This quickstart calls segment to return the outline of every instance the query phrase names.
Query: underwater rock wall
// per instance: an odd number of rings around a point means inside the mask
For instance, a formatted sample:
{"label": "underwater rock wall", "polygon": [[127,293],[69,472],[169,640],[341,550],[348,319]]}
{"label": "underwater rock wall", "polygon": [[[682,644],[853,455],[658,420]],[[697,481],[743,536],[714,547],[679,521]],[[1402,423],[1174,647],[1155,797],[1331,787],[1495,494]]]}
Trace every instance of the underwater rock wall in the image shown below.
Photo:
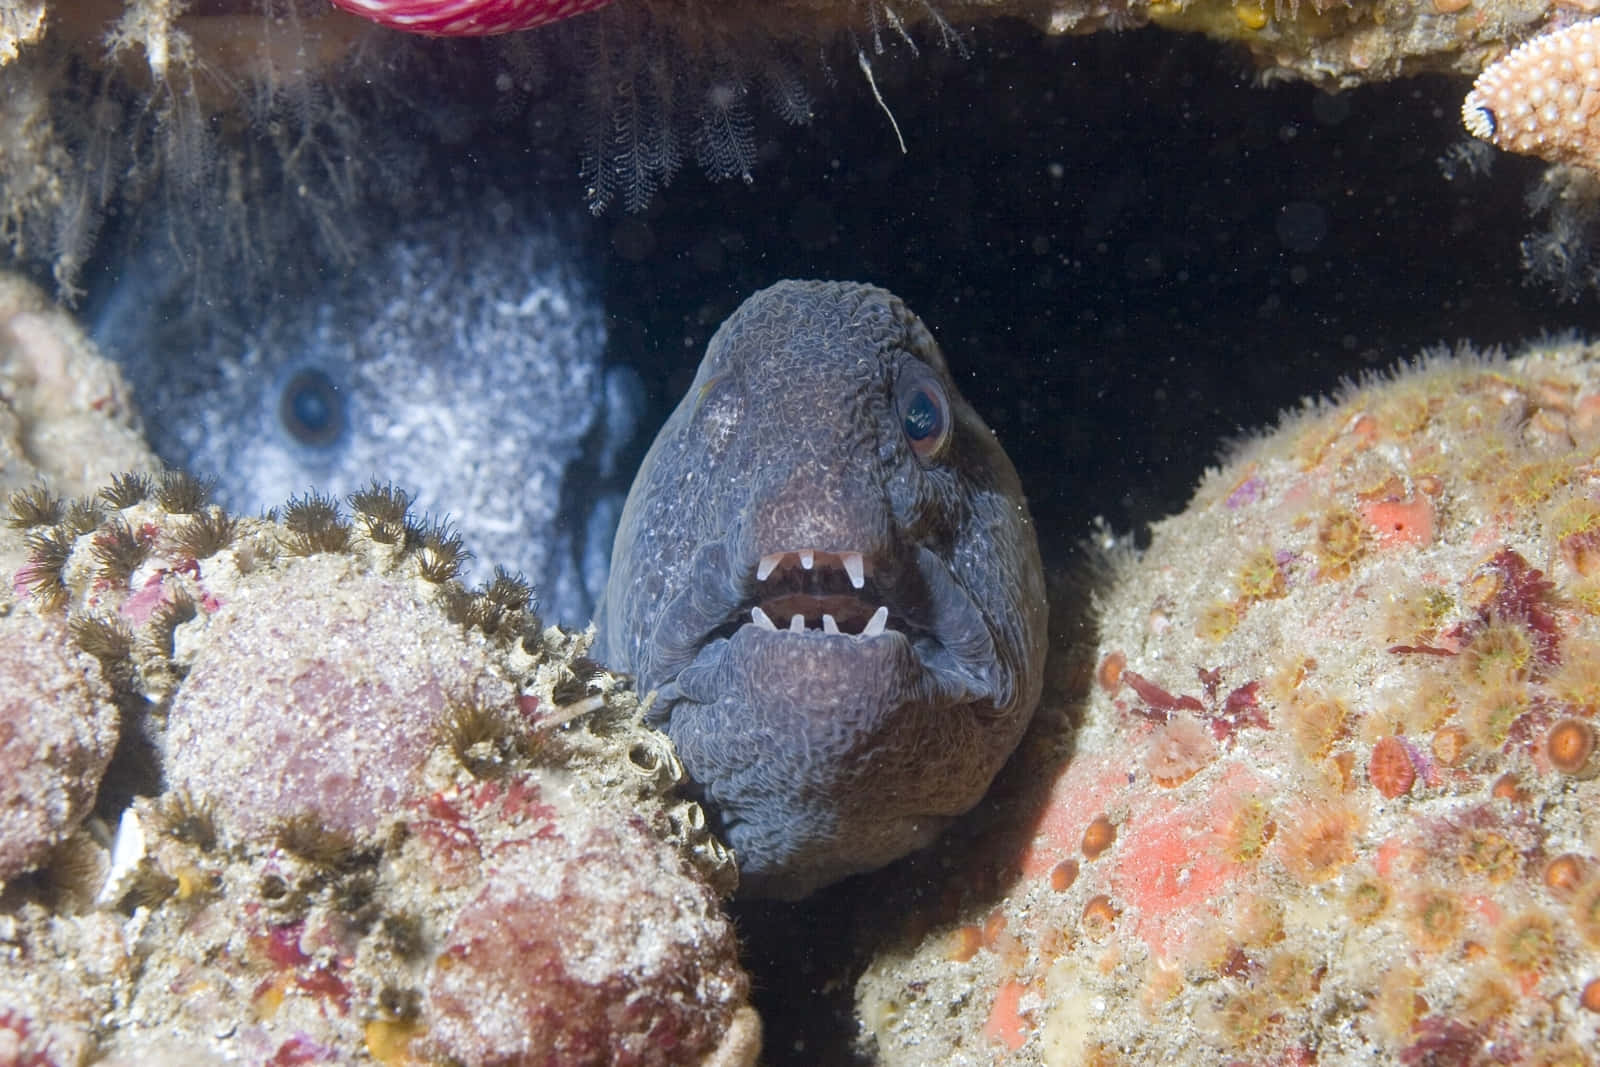
{"label": "underwater rock wall", "polygon": [[1100,636],[1087,703],[1048,713],[1001,784],[995,809],[904,873],[903,892],[866,920],[896,926],[856,989],[867,1047],[885,1064],[1377,1063],[1590,1064],[1600,1027],[1600,808],[1600,468],[1600,353],[1580,343],[1542,343],[1516,357],[1435,354],[1293,414],[1210,473],[1185,512],[1158,524],[1148,551],[1114,550],[1115,577],[1100,603]]}
{"label": "underwater rock wall", "polygon": [[[967,54],[962,30],[983,19],[1022,18],[1052,34],[1123,30],[1153,24],[1237,43],[1248,52],[1262,81],[1294,79],[1337,90],[1424,72],[1476,73],[1519,41],[1564,17],[1547,0],[1319,2],[1090,0],[927,0],[903,6],[872,0],[721,5],[695,0],[628,0],[523,33],[480,39],[433,40],[387,30],[313,0],[237,0],[187,8],[164,0],[35,5],[0,26],[0,141],[0,238],[21,262],[50,265],[64,295],[75,295],[107,214],[125,213],[164,186],[179,191],[188,248],[233,245],[265,258],[303,236],[346,266],[359,256],[364,237],[348,220],[371,204],[402,206],[428,197],[406,179],[424,144],[460,144],[472,131],[501,130],[533,151],[580,161],[581,184],[573,192],[594,210],[640,210],[687,165],[717,180],[751,180],[758,166],[757,115],[807,125],[820,89],[845,77],[873,81],[873,65],[932,46]],[[276,221],[252,215],[266,186],[282,209]]]}

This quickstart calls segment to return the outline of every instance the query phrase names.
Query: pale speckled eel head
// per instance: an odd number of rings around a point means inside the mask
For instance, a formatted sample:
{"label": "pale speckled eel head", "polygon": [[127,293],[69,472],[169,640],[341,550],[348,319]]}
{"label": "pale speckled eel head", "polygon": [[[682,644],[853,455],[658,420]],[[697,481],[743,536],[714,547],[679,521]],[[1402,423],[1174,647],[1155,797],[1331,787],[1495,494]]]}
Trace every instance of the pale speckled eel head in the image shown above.
{"label": "pale speckled eel head", "polygon": [[600,621],[602,653],[613,667],[634,672],[641,692],[657,690],[652,719],[670,735],[719,830],[738,856],[745,893],[794,899],[852,873],[873,869],[931,841],[950,818],[974,806],[1017,743],[1039,698],[1046,645],[1046,601],[1035,534],[1016,472],[993,435],[957,391],[939,349],[924,325],[892,293],[861,284],[786,280],[750,297],[714,334],[692,385],[653,443],[630,492],[618,531]]}

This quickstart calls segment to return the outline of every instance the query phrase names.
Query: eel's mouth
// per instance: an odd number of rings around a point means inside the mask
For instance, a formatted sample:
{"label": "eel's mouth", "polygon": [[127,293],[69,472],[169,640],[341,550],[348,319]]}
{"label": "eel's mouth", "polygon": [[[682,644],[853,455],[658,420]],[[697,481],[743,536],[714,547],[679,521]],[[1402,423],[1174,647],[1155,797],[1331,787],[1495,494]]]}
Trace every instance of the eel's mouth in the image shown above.
{"label": "eel's mouth", "polygon": [[893,614],[874,582],[868,587],[867,555],[857,551],[834,552],[804,548],[770,553],[762,556],[755,568],[753,581],[746,584],[753,592],[740,607],[739,615],[729,620],[735,626],[752,625],[771,632],[781,628],[793,633],[819,631],[826,636],[876,637],[888,631]]}
{"label": "eel's mouth", "polygon": [[655,632],[653,674],[662,690],[662,714],[679,698],[704,703],[716,699],[718,668],[738,661],[747,670],[755,660],[780,653],[789,641],[806,643],[805,678],[778,671],[761,674],[770,685],[812,689],[841,671],[893,670],[901,675],[896,688],[908,698],[938,706],[975,703],[1006,704],[1016,688],[997,659],[993,634],[980,608],[946,563],[925,546],[907,545],[900,552],[876,555],[847,549],[786,548],[756,556],[733,555],[728,541],[704,545],[695,558],[696,581],[669,604]]}

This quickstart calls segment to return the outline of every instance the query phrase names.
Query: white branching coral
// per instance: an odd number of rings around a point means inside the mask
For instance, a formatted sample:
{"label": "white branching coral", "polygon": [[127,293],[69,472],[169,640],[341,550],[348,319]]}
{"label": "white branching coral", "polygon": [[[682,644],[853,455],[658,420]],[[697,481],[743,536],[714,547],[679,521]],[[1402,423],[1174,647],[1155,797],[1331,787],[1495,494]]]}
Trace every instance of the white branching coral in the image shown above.
{"label": "white branching coral", "polygon": [[1540,157],[1550,162],[1578,164],[1600,172],[1600,20],[1590,20],[1538,37],[1516,48],[1482,72],[1462,105],[1462,120],[1469,133],[1504,150]]}

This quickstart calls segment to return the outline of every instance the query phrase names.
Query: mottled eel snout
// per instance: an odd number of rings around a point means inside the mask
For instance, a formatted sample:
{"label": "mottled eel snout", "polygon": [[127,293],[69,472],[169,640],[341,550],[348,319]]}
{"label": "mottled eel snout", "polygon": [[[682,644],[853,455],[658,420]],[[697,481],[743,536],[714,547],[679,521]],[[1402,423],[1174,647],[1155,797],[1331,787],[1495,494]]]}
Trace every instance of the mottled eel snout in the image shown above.
{"label": "mottled eel snout", "polygon": [[716,826],[739,858],[745,893],[794,899],[852,873],[873,869],[930,842],[948,820],[975,805],[1025,729],[1039,696],[1046,645],[1046,599],[1035,534],[1015,470],[987,426],[959,394],[931,333],[898,299],[883,289],[852,283],[784,281],[750,297],[714,334],[692,385],[656,438],[632,486],[616,537],[608,586],[599,616],[602,654],[612,666],[635,673],[641,692],[659,691],[650,716],[670,735]]}

